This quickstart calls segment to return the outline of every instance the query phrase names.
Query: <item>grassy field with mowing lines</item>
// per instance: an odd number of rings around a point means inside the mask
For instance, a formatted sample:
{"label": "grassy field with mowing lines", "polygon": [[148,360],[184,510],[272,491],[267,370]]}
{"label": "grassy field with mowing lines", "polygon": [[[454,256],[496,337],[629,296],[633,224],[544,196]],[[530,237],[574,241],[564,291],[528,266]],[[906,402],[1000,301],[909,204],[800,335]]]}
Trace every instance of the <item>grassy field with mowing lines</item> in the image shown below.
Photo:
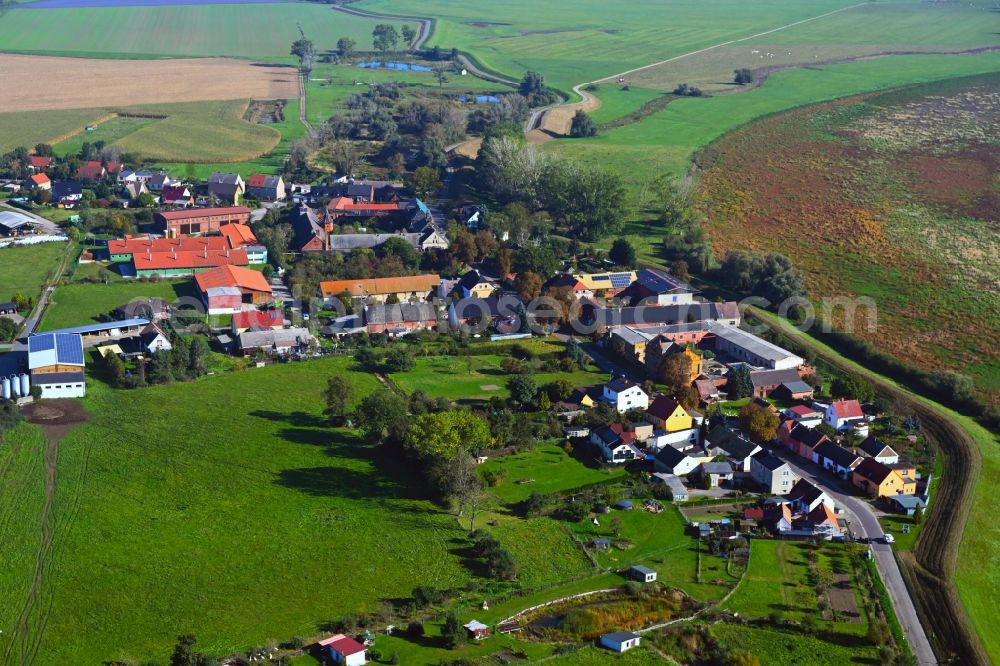
{"label": "grassy field with mowing lines", "polygon": [[485,66],[518,78],[527,68],[542,72],[550,84],[568,92],[571,86],[734,39],[854,4],[850,0],[836,1],[826,0],[806,4],[777,0],[748,3],[731,0],[714,0],[708,3],[689,0],[667,3],[645,0],[615,5],[612,11],[602,0],[559,0],[541,5],[530,0],[513,0],[499,4],[480,0],[459,4],[446,0],[368,0],[361,5],[368,11],[436,17],[436,30],[427,44],[470,51]]}
{"label": "grassy field with mowing lines", "polygon": [[347,36],[356,40],[360,50],[371,49],[371,32],[378,21],[334,11],[327,5],[303,2],[267,4],[195,4],[164,6],[56,9],[11,9],[0,16],[0,42],[3,51],[87,57],[144,58],[210,56],[223,56],[289,63],[294,59],[289,55],[290,44],[299,38],[298,25],[302,26],[320,51],[333,49],[340,37]]}
{"label": "grassy field with mowing lines", "polygon": [[[75,135],[55,144],[56,152],[61,155],[78,151],[83,142],[102,140],[112,143],[127,152],[136,152],[148,159],[166,162],[185,160],[190,162],[215,163],[250,161],[263,158],[279,165],[283,156],[279,142],[304,135],[304,130],[298,120],[298,100],[289,100],[285,123],[272,125],[250,123],[243,119],[248,99],[93,109],[37,111],[0,114],[0,152],[20,146],[32,147],[37,143],[49,143],[70,133]],[[131,118],[119,117],[102,124],[93,132],[84,132],[86,126],[110,113],[133,114],[164,117],[146,118]]]}
{"label": "grassy field with mowing lines", "polygon": [[[10,301],[16,292],[21,292],[37,300],[46,281],[54,275],[64,254],[68,249],[66,243],[54,242],[28,246],[8,247],[0,247],[0,301]],[[0,208],[0,211],[10,209]]]}
{"label": "grassy field with mowing lines", "polygon": [[52,295],[50,303],[38,328],[42,331],[79,326],[96,323],[100,315],[108,313],[134,299],[159,297],[171,301],[183,296],[193,297],[193,282],[189,280],[175,281],[143,282],[114,282],[107,284],[71,284],[58,287]]}

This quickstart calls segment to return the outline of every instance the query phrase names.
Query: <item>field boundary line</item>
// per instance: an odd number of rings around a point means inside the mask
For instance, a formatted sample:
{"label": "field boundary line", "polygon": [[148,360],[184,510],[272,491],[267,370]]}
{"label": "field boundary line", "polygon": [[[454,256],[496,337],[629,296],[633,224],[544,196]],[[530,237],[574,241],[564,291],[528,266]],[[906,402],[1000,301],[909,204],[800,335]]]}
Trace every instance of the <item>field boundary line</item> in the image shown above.
{"label": "field boundary line", "polygon": [[603,82],[613,78],[622,77],[647,69],[655,67],[729,45],[746,41],[784,30],[824,18],[870,4],[866,2],[840,8],[817,16],[811,17],[777,27],[738,39],[731,40],[693,51],[639,67],[581,84],[580,86]]}

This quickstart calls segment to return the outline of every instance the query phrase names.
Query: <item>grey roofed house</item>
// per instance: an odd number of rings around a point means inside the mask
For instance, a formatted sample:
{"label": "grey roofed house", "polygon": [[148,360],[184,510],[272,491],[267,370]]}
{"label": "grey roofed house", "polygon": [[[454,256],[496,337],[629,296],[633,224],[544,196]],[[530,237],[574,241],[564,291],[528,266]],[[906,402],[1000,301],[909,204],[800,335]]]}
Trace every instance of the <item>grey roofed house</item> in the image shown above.
{"label": "grey roofed house", "polygon": [[823,490],[819,488],[806,479],[799,479],[792,487],[791,491],[786,495],[786,499],[790,502],[798,501],[806,505],[810,505],[824,494]]}
{"label": "grey roofed house", "polygon": [[734,459],[744,459],[750,456],[759,446],[737,431],[731,430],[720,424],[713,428],[706,437],[706,449],[718,448]]}
{"label": "grey roofed house", "polygon": [[702,463],[701,468],[704,474],[728,475],[733,473],[733,467],[727,462],[710,462],[706,463]]}
{"label": "grey roofed house", "polygon": [[814,391],[813,387],[801,380],[798,380],[782,383],[782,387],[790,394],[807,393],[813,393]]}
{"label": "grey roofed house", "polygon": [[[791,382],[797,382],[801,381],[797,370],[793,369],[783,369],[779,370],[772,370],[754,371],[750,373],[751,381],[754,387],[776,386]],[[807,390],[811,389],[806,385]]]}
{"label": "grey roofed house", "polygon": [[670,469],[674,469],[679,464],[689,457],[684,453],[677,449],[671,446],[666,446],[655,455],[655,460]]}
{"label": "grey roofed house", "polygon": [[877,439],[874,435],[870,435],[858,446],[858,450],[870,457],[876,458],[887,457],[898,457],[898,454],[889,446],[883,442]]}
{"label": "grey roofed house", "polygon": [[234,201],[243,193],[245,186],[243,179],[239,174],[233,173],[213,172],[209,178],[208,185],[208,194]]}
{"label": "grey roofed house", "polygon": [[366,306],[365,311],[365,320],[367,324],[410,323],[437,321],[437,313],[433,305],[429,303],[422,303],[412,304],[406,303],[398,304],[378,304]]}
{"label": "grey roofed house", "polygon": [[271,329],[259,331],[249,330],[237,335],[237,342],[240,349],[245,350],[274,348],[283,349],[299,346],[307,346],[314,340],[307,328],[290,328],[288,329]]}
{"label": "grey roofed house", "polygon": [[753,459],[765,468],[772,472],[780,468],[785,464],[784,461],[779,458],[768,451],[763,450],[753,455]]}
{"label": "grey roofed house", "polygon": [[335,336],[350,335],[363,332],[365,331],[364,320],[363,315],[352,314],[334,319],[327,325],[322,327],[321,331],[324,335]]}
{"label": "grey roofed house", "polygon": [[849,468],[853,467],[861,461],[861,457],[852,451],[840,446],[829,440],[825,440],[818,445],[813,451],[819,458],[828,460],[842,468]]}
{"label": "grey roofed house", "polygon": [[615,393],[620,393],[633,387],[639,385],[623,376],[617,376],[607,383],[606,386]]}

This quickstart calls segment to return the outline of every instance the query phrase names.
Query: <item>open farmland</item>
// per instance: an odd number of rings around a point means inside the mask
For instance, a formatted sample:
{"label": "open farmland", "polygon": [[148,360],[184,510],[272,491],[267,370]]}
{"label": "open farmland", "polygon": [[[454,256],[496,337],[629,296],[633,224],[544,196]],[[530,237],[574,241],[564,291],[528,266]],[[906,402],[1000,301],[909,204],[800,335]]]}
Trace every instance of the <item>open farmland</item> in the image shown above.
{"label": "open farmland", "polygon": [[[0,51],[84,57],[140,58],[181,57],[229,57],[292,63],[289,47],[299,37],[298,24],[304,28],[320,50],[331,50],[341,36],[353,37],[362,49],[370,48],[372,30],[378,21],[335,11],[325,4],[302,2],[222,4],[200,3],[147,6],[82,7],[41,9],[13,8],[0,15]],[[131,82],[136,76],[124,76]]]}
{"label": "open farmland", "polygon": [[802,4],[788,0],[765,0],[751,3],[728,0],[663,2],[646,0],[609,5],[601,0],[558,0],[541,4],[527,0],[512,0],[501,3],[477,0],[460,4],[446,0],[367,0],[360,6],[373,12],[436,17],[435,31],[428,43],[446,48],[456,47],[472,53],[482,65],[518,78],[527,68],[544,73],[549,83],[567,92],[574,85],[727,41],[739,38],[855,4],[850,0],[824,0]]}
{"label": "open farmland", "polygon": [[[63,439],[59,447],[53,536],[54,542],[39,598],[43,599],[28,638],[46,663],[93,663],[115,658],[164,660],[178,632],[193,631],[211,652],[236,651],[268,639],[317,634],[319,625],[350,611],[373,607],[380,598],[406,596],[417,582],[443,587],[462,583],[468,576],[448,542],[463,534],[455,521],[428,502],[412,473],[345,431],[327,429],[320,418],[319,386],[332,374],[348,372],[346,360],[280,366],[124,394],[92,382],[85,403],[93,418]],[[0,626],[8,637],[25,599],[24,578],[32,567],[8,564],[9,548],[0,557],[8,602],[0,610]],[[23,535],[37,524],[38,502],[4,503],[3,541],[32,542]],[[21,447],[1,457],[11,479],[43,478],[40,457]],[[378,384],[370,374],[350,373],[359,393],[371,392]],[[376,553],[392,553],[390,559],[376,560]]]}
{"label": "open farmland", "polygon": [[806,275],[812,297],[861,296],[873,299],[878,308],[878,330],[869,331],[858,325],[853,332],[883,350],[932,370],[948,369],[972,374],[982,390],[1000,393],[1000,226],[1000,197],[995,186],[1000,169],[1000,150],[993,140],[1000,130],[1000,75],[943,82],[887,94],[845,99],[760,121],[715,143],[704,155],[701,201],[710,221],[707,227],[719,254],[732,247],[785,252]]}
{"label": "open farmland", "polygon": [[633,85],[670,91],[682,81],[697,86],[710,93],[740,91],[732,82],[733,69],[746,67],[755,71],[758,82],[777,69],[809,66],[890,54],[956,52],[1000,46],[996,31],[998,21],[988,7],[965,3],[930,3],[905,0],[901,2],[864,3],[836,13],[757,36],[751,37],[685,58],[631,73],[626,78]]}
{"label": "open farmland", "polygon": [[[230,100],[238,98],[277,99],[297,97],[297,75],[294,67],[269,66],[227,58],[201,58],[177,60],[137,61],[125,64],[118,60],[104,60],[0,54],[0,69],[4,74],[4,95],[0,97],[0,113],[65,109],[76,109],[214,100]],[[44,79],[47,85],[38,86],[37,82]],[[0,17],[0,27],[5,19]]]}
{"label": "open farmland", "polygon": [[[10,247],[0,247],[0,301],[6,302],[11,300],[15,293],[21,292],[37,301],[44,284],[55,275],[62,258],[68,250],[67,244],[62,242],[53,242],[34,245]],[[6,208],[0,208],[0,212],[10,210]]]}

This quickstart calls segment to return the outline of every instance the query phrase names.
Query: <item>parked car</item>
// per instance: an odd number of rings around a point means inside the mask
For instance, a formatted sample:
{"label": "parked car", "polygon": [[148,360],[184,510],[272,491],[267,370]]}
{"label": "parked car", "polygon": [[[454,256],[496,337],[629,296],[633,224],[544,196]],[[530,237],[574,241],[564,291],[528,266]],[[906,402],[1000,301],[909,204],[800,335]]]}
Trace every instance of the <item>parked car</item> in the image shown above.
{"label": "parked car", "polygon": [[883,534],[883,539],[886,544],[890,544],[890,545],[894,543],[894,536],[891,534]]}

